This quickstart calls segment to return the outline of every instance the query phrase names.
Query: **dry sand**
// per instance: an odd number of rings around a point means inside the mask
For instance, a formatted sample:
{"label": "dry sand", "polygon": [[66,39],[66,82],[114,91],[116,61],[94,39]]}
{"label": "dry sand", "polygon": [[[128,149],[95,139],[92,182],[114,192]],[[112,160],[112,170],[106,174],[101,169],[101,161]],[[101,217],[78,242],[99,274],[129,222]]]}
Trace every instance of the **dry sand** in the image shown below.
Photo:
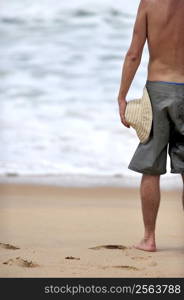
{"label": "dry sand", "polygon": [[181,203],[181,191],[162,191],[162,198],[157,225],[157,243],[158,251],[154,253],[145,252],[132,248],[133,244],[138,242],[142,238],[143,230],[139,191],[135,189],[105,187],[87,188],[69,188],[21,184],[0,184],[0,218],[1,222],[0,237],[0,277],[184,277],[184,237],[183,233],[184,219]]}

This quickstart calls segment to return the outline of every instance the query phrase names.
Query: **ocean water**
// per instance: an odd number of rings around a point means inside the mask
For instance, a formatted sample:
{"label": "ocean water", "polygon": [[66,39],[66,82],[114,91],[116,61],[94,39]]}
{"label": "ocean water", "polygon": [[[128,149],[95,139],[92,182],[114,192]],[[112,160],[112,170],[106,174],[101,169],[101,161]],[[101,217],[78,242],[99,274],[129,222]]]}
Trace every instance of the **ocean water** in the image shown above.
{"label": "ocean water", "polygon": [[[0,175],[8,174],[29,175],[55,175],[130,176],[135,177],[140,175],[127,169],[128,164],[138,143],[134,130],[123,127],[120,121],[118,112],[117,97],[120,81],[123,60],[130,43],[133,26],[139,1],[111,0],[75,0],[71,1],[41,0],[7,0],[1,2],[0,17],[0,37],[1,41],[0,54],[1,58],[0,73],[0,125]],[[140,67],[128,95],[127,100],[141,96],[147,73],[148,52],[146,46]]]}

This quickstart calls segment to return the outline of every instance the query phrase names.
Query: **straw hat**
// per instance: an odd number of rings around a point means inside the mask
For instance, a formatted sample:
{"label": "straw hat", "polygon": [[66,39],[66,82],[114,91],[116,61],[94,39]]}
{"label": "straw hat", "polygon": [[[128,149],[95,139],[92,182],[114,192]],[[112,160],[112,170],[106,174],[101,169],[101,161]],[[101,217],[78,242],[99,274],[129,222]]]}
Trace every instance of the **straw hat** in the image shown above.
{"label": "straw hat", "polygon": [[138,137],[141,143],[145,143],[148,141],[152,125],[153,116],[151,103],[148,92],[146,86],[145,86],[143,90],[143,94],[142,98],[138,99],[130,100],[132,101],[127,102],[127,104],[125,112],[125,118],[128,124],[135,129]]}

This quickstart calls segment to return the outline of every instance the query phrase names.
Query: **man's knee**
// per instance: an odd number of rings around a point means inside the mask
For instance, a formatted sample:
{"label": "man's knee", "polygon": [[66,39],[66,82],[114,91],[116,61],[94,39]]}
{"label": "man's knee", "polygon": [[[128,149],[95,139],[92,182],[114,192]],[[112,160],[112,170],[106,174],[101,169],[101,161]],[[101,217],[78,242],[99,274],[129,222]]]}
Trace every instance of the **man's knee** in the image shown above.
{"label": "man's knee", "polygon": [[148,179],[153,180],[159,180],[160,179],[160,175],[158,174],[142,174],[142,178],[146,179],[150,180]]}
{"label": "man's knee", "polygon": [[182,174],[181,174],[183,181],[184,184],[184,173]]}

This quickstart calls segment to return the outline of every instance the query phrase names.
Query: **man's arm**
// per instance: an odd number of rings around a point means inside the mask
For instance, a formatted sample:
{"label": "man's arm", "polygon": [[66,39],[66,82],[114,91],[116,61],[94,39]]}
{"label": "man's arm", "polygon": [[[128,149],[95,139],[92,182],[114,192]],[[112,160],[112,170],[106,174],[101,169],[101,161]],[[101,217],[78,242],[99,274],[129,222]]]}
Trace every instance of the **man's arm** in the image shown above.
{"label": "man's arm", "polygon": [[143,49],[146,41],[147,35],[147,23],[146,4],[147,0],[141,0],[139,6],[135,23],[133,31],[133,34],[131,44],[125,58],[123,66],[122,73],[120,88],[118,97],[118,101],[120,108],[120,112],[121,120],[126,127],[129,127],[126,122],[124,118],[124,116],[126,105],[126,96],[127,94],[134,77],[139,65],[140,65]]}

